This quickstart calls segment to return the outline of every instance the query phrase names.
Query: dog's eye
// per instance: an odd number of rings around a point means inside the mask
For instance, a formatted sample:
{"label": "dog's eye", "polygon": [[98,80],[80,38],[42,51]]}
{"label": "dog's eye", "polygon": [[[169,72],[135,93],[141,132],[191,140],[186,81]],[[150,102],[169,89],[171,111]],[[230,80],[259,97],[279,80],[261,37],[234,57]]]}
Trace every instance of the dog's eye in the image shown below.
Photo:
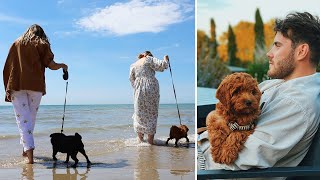
{"label": "dog's eye", "polygon": [[252,92],[253,95],[256,95],[257,92],[254,90]]}
{"label": "dog's eye", "polygon": [[240,92],[240,88],[235,89],[232,93],[232,95],[237,94]]}

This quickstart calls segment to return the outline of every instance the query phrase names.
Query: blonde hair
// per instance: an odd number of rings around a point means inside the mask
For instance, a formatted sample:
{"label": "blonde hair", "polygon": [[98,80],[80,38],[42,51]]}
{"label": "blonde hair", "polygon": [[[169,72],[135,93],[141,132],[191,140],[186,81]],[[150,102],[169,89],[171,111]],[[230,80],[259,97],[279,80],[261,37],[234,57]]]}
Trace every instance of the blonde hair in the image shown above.
{"label": "blonde hair", "polygon": [[26,45],[27,43],[36,42],[34,43],[47,44],[51,45],[50,44],[49,40],[41,26],[40,26],[36,24],[32,24],[23,35],[19,37],[17,41],[21,42],[21,43]]}

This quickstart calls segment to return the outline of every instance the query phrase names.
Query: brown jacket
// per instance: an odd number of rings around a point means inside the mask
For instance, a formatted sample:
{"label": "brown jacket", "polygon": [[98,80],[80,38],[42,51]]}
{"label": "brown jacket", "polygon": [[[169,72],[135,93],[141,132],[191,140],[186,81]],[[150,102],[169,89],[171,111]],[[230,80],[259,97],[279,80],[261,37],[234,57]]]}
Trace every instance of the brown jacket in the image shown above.
{"label": "brown jacket", "polygon": [[45,75],[45,69],[53,59],[54,55],[52,52],[49,44],[31,43],[29,42],[26,46],[18,41],[15,41],[12,45],[9,51],[3,71],[3,78],[4,86],[6,93],[5,101],[11,102],[11,90],[17,91],[22,90],[31,90],[41,92],[45,95],[46,94]]}

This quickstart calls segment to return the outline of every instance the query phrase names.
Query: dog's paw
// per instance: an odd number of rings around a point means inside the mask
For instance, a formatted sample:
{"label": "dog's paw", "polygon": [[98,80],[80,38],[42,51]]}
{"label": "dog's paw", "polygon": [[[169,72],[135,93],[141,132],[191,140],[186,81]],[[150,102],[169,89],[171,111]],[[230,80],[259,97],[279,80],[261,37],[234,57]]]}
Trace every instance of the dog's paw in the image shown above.
{"label": "dog's paw", "polygon": [[224,164],[225,164],[229,165],[233,163],[236,159],[235,157],[226,157],[224,160]]}
{"label": "dog's paw", "polygon": [[221,159],[221,163],[229,165],[233,163],[235,163],[233,162],[237,159],[237,155],[227,154],[229,155],[222,156]]}

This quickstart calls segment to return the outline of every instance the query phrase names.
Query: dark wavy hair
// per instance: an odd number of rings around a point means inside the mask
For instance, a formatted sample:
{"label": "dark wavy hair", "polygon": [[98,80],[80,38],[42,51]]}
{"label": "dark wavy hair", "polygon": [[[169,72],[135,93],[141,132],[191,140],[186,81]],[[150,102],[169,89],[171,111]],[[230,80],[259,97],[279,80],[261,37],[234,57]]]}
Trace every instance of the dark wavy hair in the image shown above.
{"label": "dark wavy hair", "polygon": [[153,57],[152,53],[150,51],[146,51],[144,52],[146,56],[150,56]]}
{"label": "dark wavy hair", "polygon": [[146,56],[150,56],[153,57],[152,53],[150,51],[146,51],[143,53],[138,55],[138,59],[140,59]]}
{"label": "dark wavy hair", "polygon": [[308,44],[310,49],[310,57],[312,63],[316,66],[318,65],[320,56],[320,24],[319,17],[314,16],[307,12],[302,13],[298,12],[294,12],[287,15],[285,19],[276,19],[274,30],[276,32],[280,32],[284,37],[289,38],[292,42],[292,48],[295,49],[299,44],[304,43]]}

